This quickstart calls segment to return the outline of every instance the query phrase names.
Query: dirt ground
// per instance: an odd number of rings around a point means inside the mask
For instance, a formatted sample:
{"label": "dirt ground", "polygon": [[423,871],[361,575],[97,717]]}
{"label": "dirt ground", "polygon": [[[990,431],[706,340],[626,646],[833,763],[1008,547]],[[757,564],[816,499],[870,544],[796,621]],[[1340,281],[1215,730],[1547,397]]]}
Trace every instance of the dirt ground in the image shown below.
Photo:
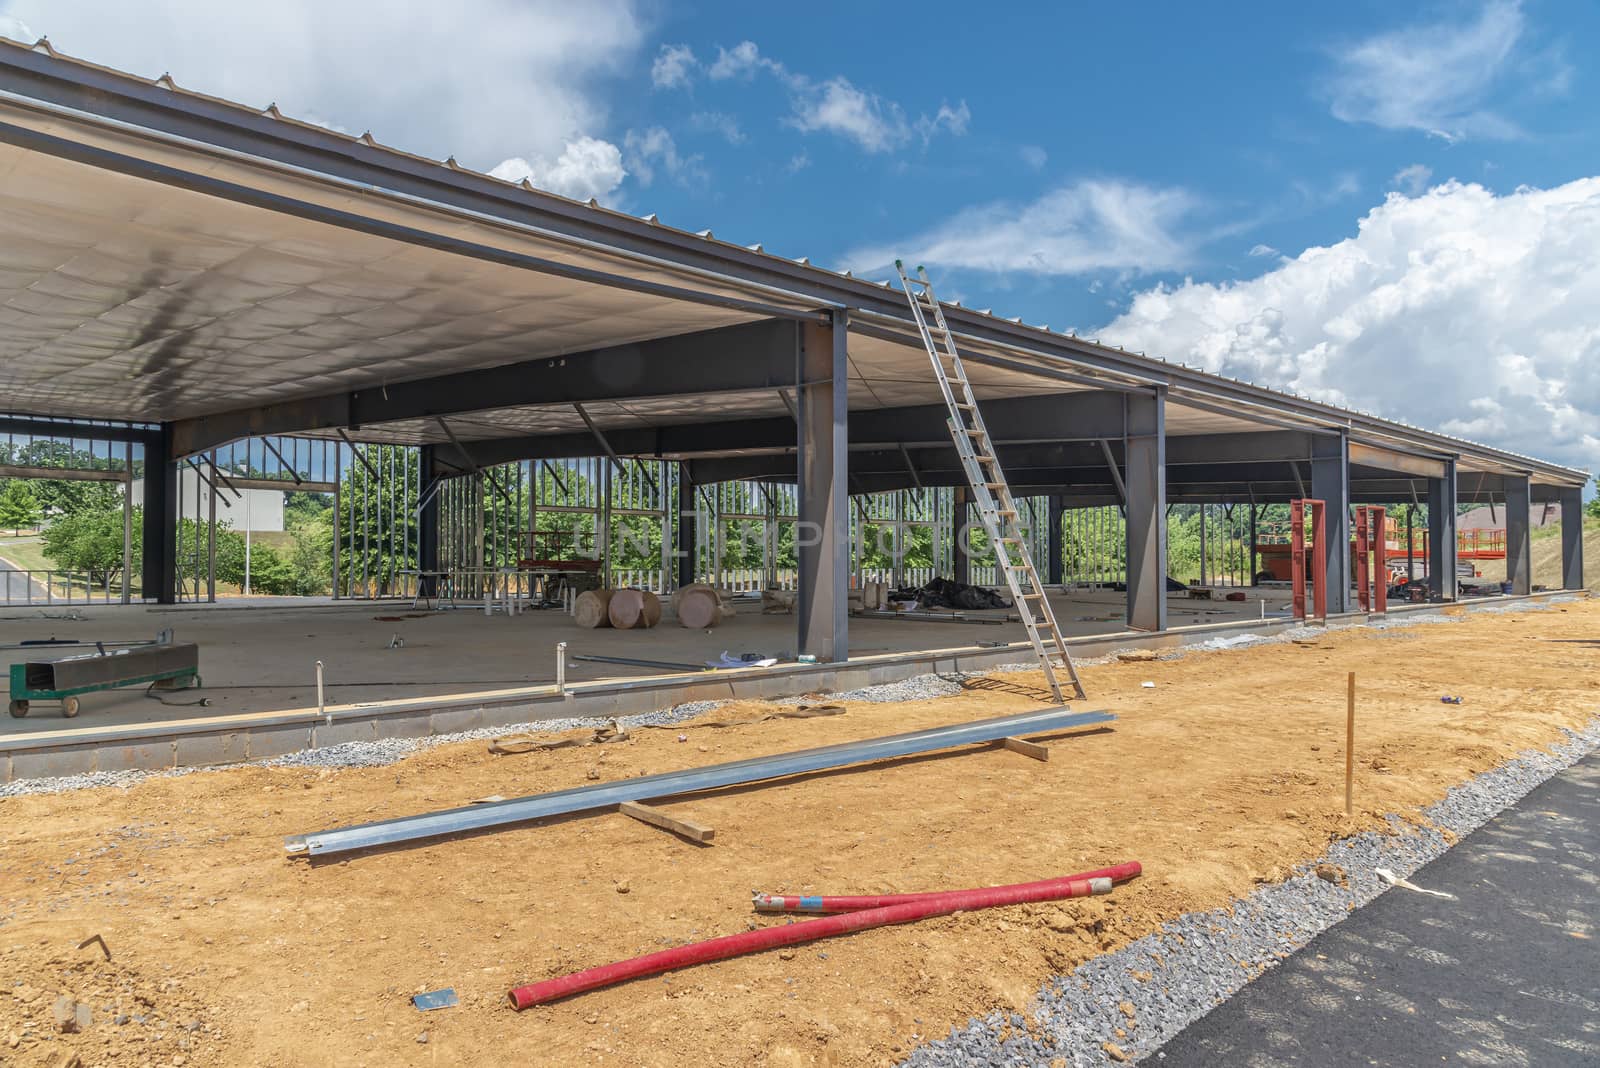
{"label": "dirt ground", "polygon": [[[680,800],[670,808],[716,829],[715,844],[700,847],[612,813],[314,865],[284,857],[282,836],[455,805],[490,793],[511,796],[1024,710],[1042,703],[1025,672],[976,681],[963,696],[897,705],[853,704],[839,717],[640,732],[614,745],[494,758],[480,742],[440,748],[387,768],[338,771],[251,767],[152,780],[135,787],[0,800],[6,835],[0,870],[0,1063],[44,1066],[75,1050],[86,1065],[883,1064],[987,1009],[1026,1006],[1040,983],[1183,912],[1220,906],[1321,852],[1328,841],[1437,800],[1450,785],[1589,720],[1600,705],[1600,600],[1532,612],[1464,615],[1464,622],[1325,634],[1314,641],[1087,668],[1088,707],[1116,712],[1115,724],[1054,739],[1048,764],[995,748],[904,760]],[[986,911],[860,934],[644,980],[516,1014],[504,996],[512,985],[764,923],[748,911],[750,889],[847,893],[952,888],[1036,879],[1130,859],[1143,861],[1147,875],[1106,898]],[[1356,817],[1342,815],[1345,672],[1359,672]],[[61,996],[88,1002],[94,1020],[83,1033],[57,1034],[52,1010]],[[444,985],[459,991],[460,1007],[420,1014],[408,996]],[[74,948],[99,933],[112,953]]]}

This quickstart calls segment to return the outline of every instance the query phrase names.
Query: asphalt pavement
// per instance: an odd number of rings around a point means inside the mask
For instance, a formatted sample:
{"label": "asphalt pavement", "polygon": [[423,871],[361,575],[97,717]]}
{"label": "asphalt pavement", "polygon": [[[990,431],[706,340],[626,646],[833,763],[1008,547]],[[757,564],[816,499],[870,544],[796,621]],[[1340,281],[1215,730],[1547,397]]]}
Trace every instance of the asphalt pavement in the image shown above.
{"label": "asphalt pavement", "polygon": [[1415,885],[1456,895],[1451,901],[1399,888],[1389,890],[1179,1034],[1144,1062],[1173,1066],[1481,1065],[1600,1066],[1600,753],[1594,753],[1541,786],[1409,878]]}

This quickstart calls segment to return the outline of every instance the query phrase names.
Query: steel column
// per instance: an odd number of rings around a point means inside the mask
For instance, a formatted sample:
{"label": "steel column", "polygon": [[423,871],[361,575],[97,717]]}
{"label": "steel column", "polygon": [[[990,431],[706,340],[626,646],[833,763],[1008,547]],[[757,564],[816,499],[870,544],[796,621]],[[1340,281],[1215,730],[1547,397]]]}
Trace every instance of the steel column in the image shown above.
{"label": "steel column", "polygon": [[1046,582],[1059,586],[1063,580],[1064,547],[1063,523],[1065,507],[1064,497],[1059,494],[1053,494],[1048,497],[1047,508],[1047,571]]}
{"label": "steel column", "polygon": [[1504,475],[1502,479],[1506,508],[1506,577],[1513,595],[1529,595],[1532,591],[1532,568],[1530,531],[1531,521],[1531,479],[1527,476]]}
{"label": "steel column", "polygon": [[[439,542],[440,520],[438,487],[434,484],[439,477],[435,446],[424,445],[419,448],[419,486],[423,499],[417,514],[418,569],[423,572],[437,571],[439,567]],[[433,579],[425,576],[419,580],[418,595],[424,597],[436,596],[437,592],[433,587]]]}
{"label": "steel column", "polygon": [[1318,437],[1313,442],[1311,496],[1326,503],[1325,527],[1327,536],[1316,548],[1327,574],[1327,611],[1337,614],[1351,611],[1351,549],[1348,438],[1342,434],[1338,436]]}
{"label": "steel column", "polygon": [[1561,487],[1558,492],[1560,508],[1562,559],[1562,588],[1575,590],[1584,588],[1583,565],[1583,507],[1581,487]]}
{"label": "steel column", "polygon": [[1428,479],[1428,533],[1429,543],[1428,562],[1428,578],[1430,590],[1434,597],[1446,601],[1457,600],[1457,541],[1456,528],[1457,496],[1455,459],[1447,461],[1446,477]]}
{"label": "steel column", "polygon": [[1165,394],[1159,391],[1152,395],[1130,394],[1125,398],[1127,435],[1125,440],[1127,508],[1126,534],[1127,554],[1127,622],[1134,630],[1163,631],[1167,626],[1166,582],[1167,574],[1167,538]]}
{"label": "steel column", "polygon": [[970,511],[968,500],[970,492],[966,486],[956,486],[952,492],[952,512],[951,516],[952,542],[951,576],[954,581],[965,584],[970,583],[971,576],[969,531]]}
{"label": "steel column", "polygon": [[157,441],[146,444],[142,500],[142,595],[163,604],[176,603],[178,507],[177,464],[170,459],[172,424],[162,424]]}
{"label": "steel column", "polygon": [[799,576],[796,606],[799,652],[823,662],[843,662],[848,656],[848,596],[850,564],[848,477],[848,390],[847,321],[844,311],[833,312],[831,324],[804,324],[800,332],[800,351],[797,359],[799,518],[796,530]]}
{"label": "steel column", "polygon": [[676,582],[679,589],[694,583],[696,578],[696,523],[695,484],[691,478],[688,464],[679,464],[679,474],[677,492],[677,520],[676,549],[677,553]]}

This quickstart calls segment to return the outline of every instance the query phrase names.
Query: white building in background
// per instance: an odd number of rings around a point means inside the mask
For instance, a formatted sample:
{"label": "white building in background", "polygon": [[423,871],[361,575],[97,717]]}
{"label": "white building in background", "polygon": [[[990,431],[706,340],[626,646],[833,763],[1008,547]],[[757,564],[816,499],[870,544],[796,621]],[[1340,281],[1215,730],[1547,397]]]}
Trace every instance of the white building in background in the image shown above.
{"label": "white building in background", "polygon": [[[280,532],[285,530],[284,517],[285,491],[241,488],[236,493],[221,482],[219,489],[216,510],[217,521],[238,532]],[[210,488],[195,469],[186,465],[177,472],[182,515],[192,519],[195,515],[195,502],[200,501],[200,518],[206,517]],[[133,482],[133,500],[142,501],[142,479]]]}

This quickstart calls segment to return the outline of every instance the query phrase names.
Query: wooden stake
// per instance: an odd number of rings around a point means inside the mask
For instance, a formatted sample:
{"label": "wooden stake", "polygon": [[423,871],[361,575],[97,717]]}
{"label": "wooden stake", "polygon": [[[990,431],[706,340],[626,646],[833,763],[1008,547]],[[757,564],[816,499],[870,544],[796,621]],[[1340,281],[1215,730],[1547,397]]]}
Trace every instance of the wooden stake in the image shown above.
{"label": "wooden stake", "polygon": [[702,844],[710,842],[714,836],[714,829],[668,815],[660,811],[635,802],[624,802],[619,805],[620,812],[642,822],[664,829],[688,839]]}
{"label": "wooden stake", "polygon": [[1014,737],[1008,737],[1001,740],[1001,745],[1007,750],[1041,761],[1048,761],[1049,749],[1045,746]]}
{"label": "wooden stake", "polygon": [[1353,754],[1355,723],[1355,711],[1356,673],[1352,670],[1348,676],[1347,703],[1347,727],[1345,773],[1345,811],[1347,815],[1353,815]]}

